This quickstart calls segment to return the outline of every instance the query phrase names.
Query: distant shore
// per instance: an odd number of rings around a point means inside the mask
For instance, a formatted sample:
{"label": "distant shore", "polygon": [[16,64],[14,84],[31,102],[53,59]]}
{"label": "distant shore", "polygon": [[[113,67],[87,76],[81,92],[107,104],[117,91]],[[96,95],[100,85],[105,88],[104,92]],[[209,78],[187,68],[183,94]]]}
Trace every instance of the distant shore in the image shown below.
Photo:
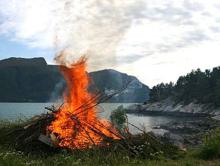
{"label": "distant shore", "polygon": [[183,116],[196,117],[211,117],[215,118],[220,117],[220,108],[217,108],[210,104],[201,104],[199,103],[191,102],[187,104],[183,104],[183,102],[175,103],[172,99],[168,98],[159,102],[154,102],[150,103],[150,102],[143,104],[136,104],[132,105],[127,109],[127,113],[141,114],[143,115],[162,116],[180,116],[185,117]]}

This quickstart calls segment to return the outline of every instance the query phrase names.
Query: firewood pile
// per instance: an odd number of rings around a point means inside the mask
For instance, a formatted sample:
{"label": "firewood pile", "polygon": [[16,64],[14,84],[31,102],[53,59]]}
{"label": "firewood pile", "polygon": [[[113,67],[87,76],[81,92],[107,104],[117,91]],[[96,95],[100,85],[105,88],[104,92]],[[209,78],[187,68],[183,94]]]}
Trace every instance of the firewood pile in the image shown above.
{"label": "firewood pile", "polygon": [[[6,133],[7,137],[11,140],[13,138],[12,146],[14,146],[17,150],[26,151],[24,152],[41,151],[49,151],[56,148],[53,144],[49,137],[46,129],[49,124],[53,121],[54,117],[53,111],[49,111],[45,114],[43,114],[35,116],[23,123],[22,123],[11,129]],[[55,109],[55,107],[50,107],[52,108],[46,108],[51,110]]]}
{"label": "firewood pile", "polygon": [[[64,149],[64,148],[58,146],[57,141],[56,135],[54,135],[48,132],[47,127],[54,119],[54,114],[60,109],[53,106],[49,108],[48,107],[44,108],[48,110],[47,114],[43,114],[35,116],[22,125],[20,125],[6,134],[10,137],[14,137],[14,141],[13,143],[16,149],[29,153],[41,152],[46,153],[56,152]],[[112,139],[100,132],[103,138],[104,136],[103,143],[104,146],[95,146],[90,149],[95,148],[104,149],[110,152],[118,151],[132,156],[136,156],[151,158],[155,157],[155,155],[165,155],[169,158],[179,153],[179,149],[172,145],[164,143],[159,140],[153,135],[149,133],[146,133],[140,129],[136,126],[132,126],[137,128],[141,133],[136,135],[132,135],[132,134],[128,132],[121,135],[121,139]],[[79,149],[66,149],[67,150],[72,152],[75,150],[81,150]]]}
{"label": "firewood pile", "polygon": [[[52,133],[49,132],[47,128],[55,118],[55,114],[60,111],[61,107],[62,108],[63,104],[62,104],[58,107],[53,106],[44,108],[47,110],[47,113],[35,116],[23,123],[19,125],[18,126],[7,133],[5,134],[10,137],[14,137],[14,141],[13,143],[17,149],[21,150],[30,151],[35,150],[39,147],[45,146],[50,149],[59,149],[57,137]],[[118,91],[117,93],[111,94],[113,95],[106,96],[100,93],[97,93],[92,100],[97,101],[99,101],[94,105],[91,106],[95,108],[98,104],[106,101],[113,96],[119,93]],[[87,101],[89,102],[85,103],[77,109],[80,110],[77,114],[82,113],[86,110],[90,109],[91,105],[88,104],[93,101]],[[96,130],[95,126],[92,130],[103,137],[104,137],[104,140],[112,141],[111,138],[110,138],[100,131]],[[70,113],[71,118],[76,121],[80,124],[80,122],[77,118],[77,115],[74,115]],[[92,139],[89,136],[88,134],[88,139]]]}

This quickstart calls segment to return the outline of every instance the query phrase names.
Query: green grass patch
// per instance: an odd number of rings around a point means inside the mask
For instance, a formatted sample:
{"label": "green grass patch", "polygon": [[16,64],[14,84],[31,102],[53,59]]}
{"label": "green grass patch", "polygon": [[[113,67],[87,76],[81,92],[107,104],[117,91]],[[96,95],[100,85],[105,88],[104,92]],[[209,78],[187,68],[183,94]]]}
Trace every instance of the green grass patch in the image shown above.
{"label": "green grass patch", "polygon": [[[19,128],[24,125],[23,122],[12,123],[8,122],[2,122],[0,125],[0,166],[24,166],[28,165],[33,166],[75,166],[135,166],[190,166],[198,166],[202,165],[206,166],[213,165],[219,165],[220,161],[219,159],[213,160],[208,161],[193,157],[194,156],[188,153],[185,155],[175,147],[170,145],[161,145],[159,141],[153,141],[149,135],[145,134],[135,136],[129,139],[135,139],[133,149],[136,155],[130,153],[125,151],[122,147],[118,146],[107,147],[103,148],[95,148],[84,150],[70,151],[63,149],[56,151],[50,151],[44,152],[38,150],[33,153],[32,151],[25,151],[17,149],[14,141],[16,138],[16,134],[12,135],[9,133],[14,133],[19,132]],[[36,150],[41,148],[36,147]]]}

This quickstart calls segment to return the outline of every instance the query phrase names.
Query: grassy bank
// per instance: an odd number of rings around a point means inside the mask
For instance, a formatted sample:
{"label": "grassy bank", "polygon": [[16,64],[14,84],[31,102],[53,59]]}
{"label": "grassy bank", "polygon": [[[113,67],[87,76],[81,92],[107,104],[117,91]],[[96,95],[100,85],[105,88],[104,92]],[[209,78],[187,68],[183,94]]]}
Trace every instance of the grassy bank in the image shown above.
{"label": "grassy bank", "polygon": [[[142,150],[145,154],[149,153],[149,155],[141,155],[133,156],[123,151],[112,149],[104,149],[96,148],[88,150],[69,152],[66,150],[53,151],[43,152],[39,151],[34,153],[30,152],[30,153],[22,151],[17,149],[13,143],[13,141],[16,137],[16,135],[13,137],[9,137],[8,133],[18,127],[21,123],[12,124],[10,123],[2,122],[0,126],[0,166],[21,166],[25,165],[42,166],[46,166],[63,165],[68,166],[72,165],[81,166],[97,166],[101,165],[106,166],[120,166],[118,165],[127,166],[140,166],[144,165],[153,166],[173,166],[177,165],[190,166],[202,165],[207,166],[216,165],[220,165],[220,152],[219,129],[214,130],[211,135],[207,136],[206,137],[204,144],[200,149],[196,150],[191,150],[185,153],[176,153],[167,151],[159,152],[158,150],[153,153],[152,149],[147,150],[147,149]],[[137,146],[137,150],[141,148],[141,146]],[[172,150],[175,150],[169,146],[166,146]],[[169,153],[169,155],[163,154],[164,153]],[[154,148],[158,148],[156,144]]]}
{"label": "grassy bank", "polygon": [[92,154],[85,152],[79,155],[73,155],[68,153],[62,152],[64,153],[50,155],[46,157],[42,157],[31,155],[23,154],[22,152],[1,148],[0,153],[0,165],[5,166],[21,166],[25,165],[42,166],[56,166],[61,165],[70,166],[74,165],[77,166],[100,166],[98,165],[107,166],[138,166],[174,166],[178,165],[183,166],[198,166],[202,165],[206,166],[213,165],[219,166],[220,160],[219,159],[211,160],[205,160],[194,158],[191,156],[186,156],[180,159],[176,160],[168,160],[162,159],[156,160],[152,160],[136,158],[130,158],[127,156],[113,154],[110,156],[105,156],[97,151]]}

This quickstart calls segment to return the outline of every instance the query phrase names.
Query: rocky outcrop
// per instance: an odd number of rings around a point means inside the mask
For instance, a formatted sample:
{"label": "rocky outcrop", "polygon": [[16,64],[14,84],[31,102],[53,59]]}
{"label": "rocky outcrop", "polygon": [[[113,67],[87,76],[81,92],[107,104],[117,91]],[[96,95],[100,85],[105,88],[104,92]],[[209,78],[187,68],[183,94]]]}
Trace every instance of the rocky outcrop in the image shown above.
{"label": "rocky outcrop", "polygon": [[[192,118],[195,120],[187,121],[187,123],[184,121],[176,121],[167,123],[160,126],[154,127],[155,128],[151,131],[155,134],[154,135],[163,140],[167,141],[180,147],[180,148],[191,147],[195,147],[201,144],[205,134],[207,134],[213,129],[219,126],[220,122],[212,119],[210,118],[206,118],[202,117],[204,118]],[[154,130],[159,131],[159,134],[154,132],[156,131]]]}
{"label": "rocky outcrop", "polygon": [[184,102],[176,103],[170,98],[165,99],[159,102],[150,103],[150,102],[143,104],[135,104],[128,107],[127,110],[128,113],[132,113],[144,115],[159,115],[159,116],[163,115],[176,116],[181,117],[188,116],[192,117],[190,121],[178,120],[167,123],[159,126],[155,126],[152,131],[154,135],[164,141],[166,141],[179,147],[184,150],[185,148],[192,147],[196,147],[201,144],[205,134],[209,133],[209,131],[219,126],[220,122],[220,108],[216,108],[210,104],[201,104],[194,102],[187,104],[182,103]]}
{"label": "rocky outcrop", "polygon": [[174,115],[179,116],[177,115],[186,116],[208,116],[210,115],[217,118],[220,118],[220,108],[215,108],[213,105],[209,104],[201,104],[194,102],[192,102],[188,104],[183,104],[182,102],[178,103],[176,103],[170,98],[164,100],[163,101],[150,103],[140,104],[135,104],[131,106],[128,108],[128,112],[133,113],[137,113],[155,115]]}

